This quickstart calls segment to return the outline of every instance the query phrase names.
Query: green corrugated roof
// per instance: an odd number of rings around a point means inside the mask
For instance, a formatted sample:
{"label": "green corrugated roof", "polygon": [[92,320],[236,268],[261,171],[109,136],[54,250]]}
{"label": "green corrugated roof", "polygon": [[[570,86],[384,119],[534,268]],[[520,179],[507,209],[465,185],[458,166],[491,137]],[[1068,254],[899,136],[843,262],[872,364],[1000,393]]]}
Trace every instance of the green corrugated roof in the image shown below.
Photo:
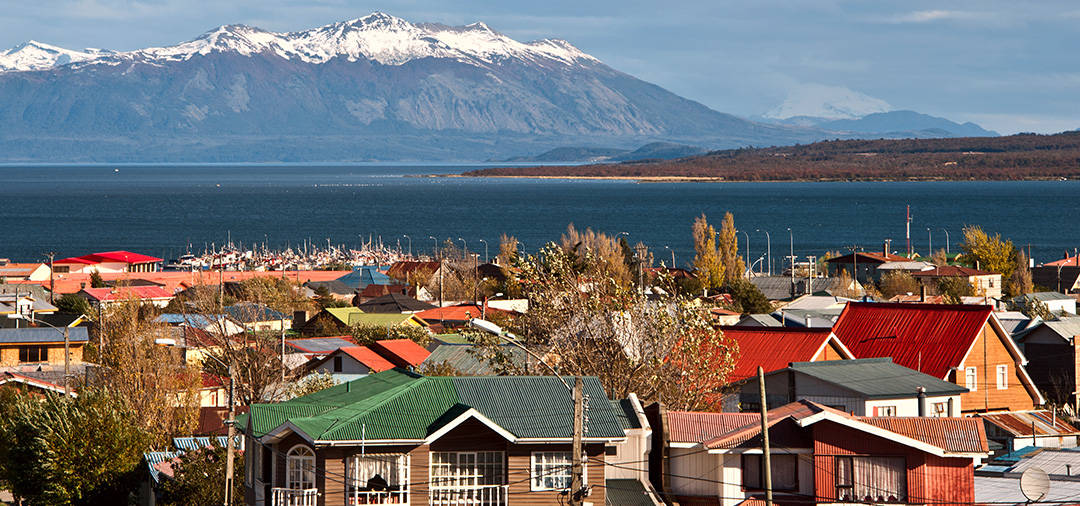
{"label": "green corrugated roof", "polygon": [[[571,394],[557,377],[494,376],[472,377],[426,377],[394,368],[303,397],[276,404],[258,404],[251,407],[252,427],[256,436],[261,436],[288,421],[316,440],[403,439],[423,439],[471,407],[519,438],[564,438],[572,435],[572,407]],[[597,378],[584,378],[584,391],[590,398],[588,437],[617,438],[624,436],[622,427]]]}
{"label": "green corrugated roof", "polygon": [[351,327],[353,325],[374,326],[393,326],[400,325],[413,318],[412,314],[374,313],[361,313],[350,313],[348,317],[348,323]]}
{"label": "green corrugated roof", "polygon": [[649,493],[640,481],[633,479],[609,479],[605,481],[606,504],[612,506],[654,506],[655,504],[649,496]]}
{"label": "green corrugated roof", "polygon": [[611,402],[615,415],[624,429],[633,429],[642,428],[630,399],[622,399],[620,400],[612,400]]}
{"label": "green corrugated roof", "polygon": [[469,339],[460,334],[454,333],[449,334],[439,334],[432,336],[433,339],[446,344],[461,345],[468,345],[473,343]]}
{"label": "green corrugated roof", "polygon": [[967,392],[966,388],[914,370],[893,363],[891,358],[880,358],[810,362],[799,362],[791,364],[791,368],[796,371],[859,393],[869,398],[898,398],[915,396],[918,387],[925,387],[927,395],[946,395]]}
{"label": "green corrugated roof", "polygon": [[337,307],[333,308],[325,308],[324,310],[346,325],[352,325],[351,321],[354,315],[364,314],[363,311],[355,307]]}

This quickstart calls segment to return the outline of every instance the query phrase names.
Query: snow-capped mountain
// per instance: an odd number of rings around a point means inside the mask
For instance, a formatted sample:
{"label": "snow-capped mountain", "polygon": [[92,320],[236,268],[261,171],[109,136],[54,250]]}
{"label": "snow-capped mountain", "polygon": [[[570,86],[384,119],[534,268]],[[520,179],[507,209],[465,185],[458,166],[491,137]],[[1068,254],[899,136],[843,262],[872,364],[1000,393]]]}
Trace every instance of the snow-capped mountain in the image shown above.
{"label": "snow-capped mountain", "polygon": [[620,72],[560,39],[519,42],[480,23],[457,27],[413,23],[379,12],[364,17],[297,32],[276,33],[245,25],[225,25],[181,44],[121,52],[52,50],[60,56],[4,66],[0,82],[0,160],[149,160],[154,161],[427,159],[486,160],[544,151],[559,146],[584,143],[630,148],[659,140],[715,148],[807,142],[822,138],[821,131],[754,122],[721,113]]}
{"label": "snow-capped mountain", "polygon": [[112,54],[112,52],[96,49],[70,50],[31,40],[4,51],[0,51],[0,72],[11,71],[29,71],[47,69],[59,65],[85,61],[94,59]]}
{"label": "snow-capped mountain", "polygon": [[857,119],[870,114],[888,112],[893,108],[885,101],[845,87],[816,84],[801,84],[789,92],[784,102],[772,110],[764,114],[764,117],[772,119],[813,118],[830,120],[847,119]]}
{"label": "snow-capped mountain", "polygon": [[[414,24],[400,18],[377,12],[364,17],[299,32],[276,33],[245,25],[224,25],[208,32],[195,39],[172,46],[147,48],[128,52],[110,52],[94,50],[72,51],[31,41],[11,50],[13,64],[5,65],[7,56],[0,57],[0,71],[44,70],[53,66],[76,62],[84,66],[99,64],[117,65],[127,62],[158,63],[184,61],[199,55],[203,56],[213,53],[233,53],[248,56],[262,53],[275,55],[284,59],[320,64],[339,57],[349,61],[368,60],[387,65],[401,65],[421,58],[443,58],[475,65],[497,64],[509,60],[529,61],[540,64],[555,63],[570,65],[581,63],[599,63],[596,59],[563,40],[549,39],[523,43],[492,30],[481,21],[457,28],[438,24]],[[32,52],[24,47],[37,49]]]}

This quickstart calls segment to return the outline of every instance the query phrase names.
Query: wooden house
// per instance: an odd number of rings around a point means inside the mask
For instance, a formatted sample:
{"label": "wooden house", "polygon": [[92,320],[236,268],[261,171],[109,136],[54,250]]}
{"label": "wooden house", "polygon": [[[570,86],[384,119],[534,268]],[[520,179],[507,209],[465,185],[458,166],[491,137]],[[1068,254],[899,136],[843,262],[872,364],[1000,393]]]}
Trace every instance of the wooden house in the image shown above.
{"label": "wooden house", "polygon": [[[246,439],[245,503],[254,506],[369,504],[458,505],[559,504],[570,485],[571,446],[573,431],[573,404],[570,390],[559,377],[425,377],[395,368],[283,403],[251,405],[249,414],[237,419]],[[584,378],[584,392],[591,399],[584,438],[586,502],[594,504],[606,503],[605,468],[609,448],[627,439],[624,428],[597,378]]]}
{"label": "wooden house", "polygon": [[[769,410],[766,417],[770,441],[772,487],[776,504],[824,504],[854,501],[861,504],[900,503],[971,502],[974,498],[974,465],[989,453],[982,421],[972,418],[865,417],[853,415],[808,401],[800,401]],[[758,504],[763,497],[761,414],[739,413],[668,412],[657,404],[646,409],[654,430],[654,450],[649,469],[655,485],[667,501],[680,504],[717,505]]]}
{"label": "wooden house", "polygon": [[832,331],[857,358],[891,357],[894,363],[966,387],[968,392],[960,395],[964,413],[1030,410],[1045,403],[1044,398],[1026,370],[1027,359],[995,316],[990,306],[877,303],[852,302],[847,304]]}

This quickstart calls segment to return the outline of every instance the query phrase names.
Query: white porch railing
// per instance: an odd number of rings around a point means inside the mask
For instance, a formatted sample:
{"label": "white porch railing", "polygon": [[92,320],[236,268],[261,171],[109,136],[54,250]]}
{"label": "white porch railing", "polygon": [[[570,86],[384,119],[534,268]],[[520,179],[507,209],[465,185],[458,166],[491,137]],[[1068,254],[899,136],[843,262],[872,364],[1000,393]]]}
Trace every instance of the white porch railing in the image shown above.
{"label": "white porch railing", "polygon": [[430,490],[430,506],[507,506],[508,490],[508,485],[479,485],[477,486],[432,486]]}
{"label": "white porch railing", "polygon": [[273,497],[272,506],[317,506],[318,499],[318,489],[300,489],[278,488],[273,488],[272,493]]}
{"label": "white porch railing", "polygon": [[409,504],[409,494],[407,490],[397,490],[393,491],[352,491],[349,504],[354,505],[385,504]]}

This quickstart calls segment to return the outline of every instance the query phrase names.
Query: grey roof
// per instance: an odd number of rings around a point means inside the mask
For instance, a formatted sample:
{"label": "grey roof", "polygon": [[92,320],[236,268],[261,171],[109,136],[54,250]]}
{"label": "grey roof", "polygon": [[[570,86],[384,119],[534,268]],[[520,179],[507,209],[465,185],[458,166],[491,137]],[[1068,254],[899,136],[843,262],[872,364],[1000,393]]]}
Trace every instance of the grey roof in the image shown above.
{"label": "grey roof", "polygon": [[1014,300],[1027,299],[1035,299],[1044,302],[1048,301],[1069,300],[1077,300],[1071,296],[1057,292],[1037,292],[1016,297]]}
{"label": "grey roof", "polygon": [[315,353],[319,354],[326,353],[330,353],[340,348],[345,347],[356,346],[353,342],[337,337],[327,337],[323,338],[316,338],[294,339],[286,340],[286,344],[299,351],[305,353]]}
{"label": "grey roof", "polygon": [[417,312],[435,308],[434,305],[419,301],[411,297],[395,292],[377,297],[356,306],[366,313],[394,313]]}
{"label": "grey roof", "polygon": [[[8,328],[0,329],[0,344],[18,343],[57,342],[64,340],[62,330],[49,327],[25,327],[21,328]],[[88,331],[86,327],[69,327],[69,340],[72,342],[86,342],[89,340]]]}
{"label": "grey roof", "polygon": [[606,504],[612,506],[653,506],[656,504],[650,496],[649,492],[641,482],[635,479],[609,479],[605,481]]}
{"label": "grey roof", "polygon": [[[496,373],[489,362],[470,352],[474,347],[470,344],[439,344],[431,353],[418,369],[422,370],[426,366],[445,363],[465,375],[473,376],[478,375],[491,375]],[[524,351],[511,345],[503,346],[503,351],[512,357],[515,363],[522,365],[527,357]]]}
{"label": "grey roof", "polygon": [[829,328],[833,326],[843,309],[828,309],[816,310],[790,309],[784,309],[780,311],[784,319],[784,326],[804,327],[813,328]]}
{"label": "grey roof", "polygon": [[831,288],[838,278],[829,277],[825,278],[816,278],[809,284],[805,278],[796,278],[794,294],[792,291],[792,281],[790,277],[780,276],[757,276],[749,279],[769,300],[788,300],[807,293],[807,288],[813,289],[813,293],[821,293],[826,292]]}
{"label": "grey roof", "polygon": [[931,396],[957,394],[968,392],[966,388],[893,363],[891,357],[867,359],[792,363],[790,369],[858,393],[870,399],[881,399],[915,397],[918,386],[926,389],[926,394]]}
{"label": "grey roof", "polygon": [[340,295],[352,295],[356,293],[356,288],[348,285],[339,280],[332,280],[328,281],[308,281],[302,285],[314,290],[320,287],[326,287],[330,293]]}
{"label": "grey roof", "polygon": [[771,314],[749,314],[742,317],[736,326],[750,326],[773,327],[781,327],[782,323]]}
{"label": "grey roof", "polygon": [[1068,318],[1063,318],[1059,320],[1043,321],[1024,330],[1016,334],[1015,339],[1021,341],[1029,335],[1042,327],[1046,327],[1063,339],[1069,341],[1075,336],[1080,335],[1080,317],[1072,317]]}
{"label": "grey roof", "polygon": [[[1080,450],[1074,448],[1066,449],[1056,449],[1046,448],[1041,451],[1032,452],[1009,471],[1011,473],[1022,473],[1029,468],[1038,467],[1050,475],[1059,475],[1064,476],[1068,473],[1080,471]],[[1066,470],[1066,464],[1070,467],[1072,471]]]}
{"label": "grey roof", "polygon": [[21,295],[30,295],[37,299],[44,300],[48,300],[48,293],[44,286],[32,284],[6,283],[0,283],[0,294],[7,295],[13,295],[17,293]]}
{"label": "grey roof", "polygon": [[612,400],[611,403],[617,418],[625,430],[642,428],[638,418],[630,399],[621,399],[619,400]]}
{"label": "grey roof", "polygon": [[[1022,494],[1019,484],[1019,476],[987,476],[975,475],[974,480],[975,504],[1028,504],[1028,500]],[[1049,493],[1042,503],[1060,503],[1068,504],[1080,497],[1080,482],[1073,479],[1063,479],[1051,478]]]}

